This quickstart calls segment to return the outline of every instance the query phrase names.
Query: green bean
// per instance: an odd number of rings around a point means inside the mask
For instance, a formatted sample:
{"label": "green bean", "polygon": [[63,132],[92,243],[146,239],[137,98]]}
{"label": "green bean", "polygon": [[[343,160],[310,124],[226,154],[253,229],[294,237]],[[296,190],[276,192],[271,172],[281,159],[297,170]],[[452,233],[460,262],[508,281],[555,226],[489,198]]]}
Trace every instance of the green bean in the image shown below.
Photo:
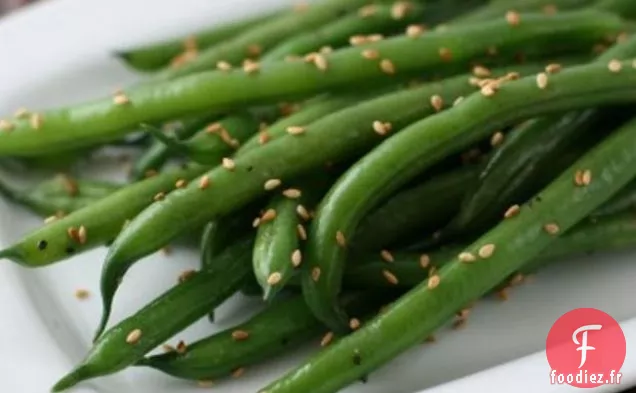
{"label": "green bean", "polygon": [[[203,191],[194,185],[170,194],[161,204],[152,205],[131,222],[109,249],[102,273],[104,313],[107,320],[117,282],[138,259],[160,248],[184,230],[200,226],[220,216],[229,214],[265,193],[264,186],[266,181],[276,177],[284,181],[323,166],[328,161],[335,163],[357,154],[378,143],[389,132],[388,125],[396,130],[422,117],[435,112],[435,107],[422,103],[429,102],[432,95],[439,95],[444,102],[453,102],[457,97],[475,90],[467,82],[468,76],[462,76],[373,99],[345,109],[310,124],[301,135],[285,135],[239,156],[224,167],[214,168],[203,176],[212,186]],[[379,133],[373,131],[373,123],[377,121]],[[536,66],[529,66],[529,70],[536,70]]]}
{"label": "green bean", "polygon": [[8,179],[0,181],[0,194],[12,202],[25,206],[37,214],[44,217],[55,216],[60,217],[89,205],[117,191],[121,187],[113,183],[83,179],[74,179],[66,175],[58,175],[53,178],[26,189],[22,189],[14,184]]}
{"label": "green bean", "polygon": [[630,0],[599,0],[595,5],[596,9],[612,12],[618,14],[626,18],[636,18],[636,3]]}
{"label": "green bean", "polygon": [[[241,70],[206,72],[172,81],[145,86],[116,94],[115,99],[102,99],[72,107],[32,115],[30,119],[18,119],[5,125],[13,131],[0,134],[0,155],[26,156],[88,145],[119,138],[131,128],[142,122],[161,121],[203,111],[227,110],[232,107],[266,101],[312,96],[318,93],[344,87],[387,83],[402,74],[428,71],[442,66],[449,72],[456,67],[460,68],[484,55],[489,49],[495,47],[502,56],[514,54],[521,48],[547,55],[562,52],[562,42],[567,42],[571,51],[586,50],[594,43],[622,30],[624,26],[621,20],[613,15],[592,11],[560,13],[554,16],[522,15],[523,23],[512,25],[503,19],[438,31],[416,37],[400,36],[359,47],[346,48],[318,58],[317,65],[303,62],[276,62],[263,64],[258,71],[252,66],[246,67],[247,73]],[[367,49],[380,51],[381,59],[369,60],[360,55]]]}
{"label": "green bean", "polygon": [[[537,256],[563,233],[583,219],[592,211],[606,201],[636,176],[636,121],[631,121],[584,156],[535,197],[532,204],[521,207],[517,215],[503,221],[468,247],[443,268],[395,302],[383,313],[360,329],[324,350],[314,358],[264,389],[269,393],[297,392],[310,390],[314,393],[333,393],[372,371],[432,333],[466,305],[476,300],[518,269]],[[411,145],[440,147],[433,142],[437,129],[453,134],[456,126],[465,141],[467,128],[486,125],[497,127],[502,122],[489,120],[490,116],[461,110],[471,107],[480,100],[469,98],[454,110],[429,118],[425,134],[414,138],[418,127],[403,131],[366,157],[372,157],[385,153],[382,148],[391,145],[392,156],[400,155],[402,163],[414,164],[398,147],[399,143],[408,140]],[[594,65],[570,70],[551,77],[551,87],[544,90],[538,89],[535,84],[531,90],[541,90],[542,102],[551,107],[556,104],[546,96],[552,96],[563,88],[571,94],[566,78],[583,75],[583,70],[603,67]],[[531,81],[523,79],[505,86],[488,102],[489,106],[505,106],[513,97],[507,94]],[[572,180],[579,168],[588,168],[595,176],[587,186],[579,187]],[[351,354],[357,350],[361,360],[358,365],[351,364]],[[621,74],[636,74],[629,62]],[[580,85],[593,83],[593,78],[578,79]],[[526,111],[534,106],[532,99],[525,99]],[[400,164],[389,171],[405,170]],[[445,127],[436,126],[437,121],[443,121]],[[388,168],[386,159],[381,168]],[[602,88],[595,93],[603,95]],[[424,148],[424,155],[431,153]],[[448,120],[454,116],[457,121]]]}
{"label": "green bean", "polygon": [[592,213],[592,217],[601,217],[618,213],[623,211],[635,209],[636,205],[636,183],[630,183],[629,185],[604,205]]}
{"label": "green bean", "polygon": [[283,42],[265,55],[262,61],[282,60],[291,55],[300,56],[306,55],[312,52],[317,52],[325,46],[340,48],[348,45],[350,38],[357,35],[384,34],[393,34],[404,29],[407,25],[419,21],[425,13],[425,7],[417,5],[410,5],[409,11],[404,17],[396,18],[397,6],[377,5],[365,8],[347,15],[323,26],[316,30],[295,36]]}
{"label": "green bean", "polygon": [[[149,146],[144,154],[136,160],[131,170],[130,177],[134,180],[139,180],[145,178],[148,173],[158,172],[170,157],[170,152],[168,147],[156,141]],[[167,132],[174,135],[175,138],[180,139],[188,138],[207,124],[215,119],[219,115],[212,114],[194,117],[174,123],[167,123],[168,127],[167,130],[162,128],[162,132]]]}
{"label": "green bean", "polygon": [[195,32],[187,36],[161,42],[135,47],[125,50],[118,51],[114,54],[121,59],[129,66],[138,71],[155,71],[167,66],[180,55],[185,54],[194,54],[209,47],[216,45],[233,38],[237,35],[252,27],[269,22],[281,16],[281,12],[271,12],[271,13],[249,17],[249,18],[212,27],[208,29]]}
{"label": "green bean", "polygon": [[224,270],[213,272],[200,271],[161,295],[136,313],[116,325],[99,337],[80,365],[63,378],[51,390],[57,392],[67,389],[84,380],[116,372],[136,363],[148,352],[202,317],[212,308],[220,304],[237,291],[244,280],[250,273],[250,262],[249,245],[253,239],[243,239],[227,249],[218,259],[223,259]]}
{"label": "green bean", "polygon": [[363,252],[370,249],[379,249],[393,245],[397,242],[403,243],[405,239],[413,238],[413,234],[431,233],[437,230],[448,222],[456,213],[471,184],[475,182],[478,176],[478,169],[473,166],[467,166],[431,179],[411,188],[401,191],[375,210],[362,221],[350,244],[355,250]]}
{"label": "green bean", "polygon": [[[487,137],[491,131],[534,116],[609,104],[633,101],[636,97],[636,73],[631,63],[616,61],[608,63],[574,67],[548,77],[547,73],[493,86],[487,85],[451,109],[413,124],[387,142],[380,145],[362,159],[340,178],[322,202],[312,226],[306,252],[306,271],[321,272],[303,275],[303,291],[309,305],[320,319],[334,330],[344,331],[347,318],[335,302],[340,286],[346,252],[345,240],[352,237],[359,222],[368,211],[413,177],[437,161]],[[623,45],[635,49],[636,38]],[[361,189],[366,197],[361,200]]]}
{"label": "green bean", "polygon": [[483,6],[474,11],[459,17],[452,20],[450,24],[463,23],[472,23],[497,18],[505,15],[508,11],[521,12],[543,12],[547,14],[551,14],[558,11],[579,9],[590,5],[597,0],[517,0],[511,3],[506,1],[491,3]]}
{"label": "green bean", "polygon": [[[182,355],[173,352],[154,356],[141,360],[138,365],[151,367],[176,377],[194,380],[209,380],[228,376],[238,369],[258,363],[283,353],[287,350],[318,336],[325,329],[313,316],[300,295],[271,304],[268,308],[233,328],[216,333],[209,337],[189,345],[187,353]],[[380,306],[379,300],[386,301],[386,296],[380,296],[376,293],[357,292],[345,295],[343,300],[351,311],[362,317]]]}
{"label": "green bean", "polygon": [[[391,263],[389,263],[378,254],[372,255],[362,255],[355,260],[355,265],[347,268],[344,277],[344,286],[348,289],[356,288],[393,287],[397,286],[409,288],[417,286],[426,280],[437,271],[449,263],[466,248],[467,244],[442,248],[425,254],[409,252],[397,252],[391,254]],[[600,252],[622,250],[636,247],[636,237],[634,232],[636,228],[636,222],[630,214],[624,212],[611,216],[605,216],[595,220],[588,220],[579,224],[566,233],[546,249],[534,260],[520,269],[517,273],[524,275],[534,273],[538,268],[563,258],[594,252]],[[505,279],[504,286],[511,280]]]}

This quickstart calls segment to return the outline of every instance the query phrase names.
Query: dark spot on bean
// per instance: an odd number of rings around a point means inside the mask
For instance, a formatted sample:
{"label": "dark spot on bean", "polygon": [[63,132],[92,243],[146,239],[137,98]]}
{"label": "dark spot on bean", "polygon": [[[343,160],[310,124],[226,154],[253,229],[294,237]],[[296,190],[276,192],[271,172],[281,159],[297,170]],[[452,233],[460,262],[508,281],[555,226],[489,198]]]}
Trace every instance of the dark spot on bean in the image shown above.
{"label": "dark spot on bean", "polygon": [[348,11],[344,9],[340,9],[342,10],[337,11],[337,17],[342,17],[348,14]]}
{"label": "dark spot on bean", "polygon": [[360,378],[360,382],[364,383],[365,385],[368,381],[368,375],[365,375]]}
{"label": "dark spot on bean", "polygon": [[353,364],[357,366],[361,364],[362,363],[362,359],[360,354],[358,350],[354,350],[353,359],[352,357],[353,363]]}
{"label": "dark spot on bean", "polygon": [[253,166],[248,166],[247,169],[248,172],[250,172],[254,169]]}
{"label": "dark spot on bean", "polygon": [[37,247],[40,250],[45,250],[47,248],[48,244],[49,243],[45,240],[42,240],[38,242]]}
{"label": "dark spot on bean", "polygon": [[76,250],[72,247],[67,247],[65,251],[66,251],[67,254],[73,254],[75,251]]}
{"label": "dark spot on bean", "polygon": [[114,239],[110,239],[112,240],[108,240],[105,244],[105,246],[109,247],[110,246],[114,243]]}
{"label": "dark spot on bean", "polygon": [[288,345],[289,341],[289,339],[288,338],[285,338],[281,339],[281,344],[284,346]]}
{"label": "dark spot on bean", "polygon": [[540,202],[542,201],[542,197],[539,195],[538,194],[535,198],[535,202]]}

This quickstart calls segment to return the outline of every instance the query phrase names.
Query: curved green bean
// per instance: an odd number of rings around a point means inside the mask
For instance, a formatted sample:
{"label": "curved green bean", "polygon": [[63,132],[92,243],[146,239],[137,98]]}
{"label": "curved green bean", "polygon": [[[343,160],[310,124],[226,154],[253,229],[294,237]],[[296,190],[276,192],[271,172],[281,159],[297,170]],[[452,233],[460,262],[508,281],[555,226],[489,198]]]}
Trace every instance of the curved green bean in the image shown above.
{"label": "curved green bean", "polygon": [[516,0],[513,2],[508,2],[504,1],[492,3],[492,2],[464,15],[452,20],[450,24],[465,23],[472,23],[501,17],[510,11],[517,12],[542,12],[550,14],[557,11],[574,10],[586,7],[594,3],[597,0]]}
{"label": "curved green bean", "polygon": [[630,0],[597,0],[599,1],[595,4],[595,8],[605,11],[613,12],[626,18],[632,18],[632,19],[636,17],[636,3]]}
{"label": "curved green bean", "polygon": [[[452,318],[454,314],[487,292],[508,276],[538,255],[563,233],[583,219],[593,210],[606,201],[636,176],[636,121],[631,121],[588,153],[536,196],[534,204],[522,206],[517,216],[503,221],[468,247],[448,264],[394,303],[383,313],[357,331],[328,347],[315,357],[262,390],[269,393],[292,393],[309,390],[313,393],[333,393],[372,371],[421,340]],[[401,139],[427,146],[438,127],[433,124],[444,119],[445,131],[451,133],[454,127],[464,128],[472,126],[497,125],[476,114],[467,118],[461,108],[470,108],[478,99],[470,98],[454,110],[429,118],[425,134],[415,137],[416,131],[404,131],[382,147],[392,146],[392,157],[403,149],[396,149]],[[553,88],[541,91],[544,100],[562,87],[566,87],[565,81],[571,76],[580,76],[583,70],[601,67],[594,65],[562,72],[561,78],[553,77]],[[503,105],[514,97],[506,93],[529,82],[523,79],[502,87],[499,93],[505,101],[492,96],[489,105]],[[593,180],[584,187],[576,186],[572,180],[579,168],[587,168],[595,175]],[[626,67],[621,74],[636,75],[629,62],[622,65]],[[351,361],[351,354],[358,351],[360,361],[354,365]],[[373,157],[385,152],[380,147],[366,157]],[[593,83],[593,78],[580,79],[581,84]],[[413,165],[407,157],[401,156],[401,162]],[[390,170],[404,170],[401,165]],[[458,121],[448,120],[454,115]],[[468,123],[462,127],[457,122]]]}
{"label": "curved green bean", "polygon": [[634,209],[636,206],[636,183],[631,183],[624,189],[609,201],[591,214],[592,217],[601,217],[616,214],[625,211]]}
{"label": "curved green bean", "polygon": [[[421,35],[417,37],[401,36],[367,44],[363,48],[355,47],[343,49],[314,58],[315,63],[295,62],[276,62],[263,64],[260,68],[253,64],[246,66],[246,70],[210,71],[172,81],[145,86],[118,93],[112,98],[98,100],[72,107],[32,114],[30,118],[7,122],[12,131],[0,133],[0,155],[27,156],[93,144],[118,138],[139,123],[167,120],[203,111],[225,110],[241,105],[314,95],[320,92],[361,84],[388,83],[401,74],[428,71],[441,66],[449,72],[480,58],[494,46],[500,55],[515,55],[520,48],[545,55],[563,52],[562,42],[567,42],[569,51],[586,50],[596,42],[621,31],[625,26],[617,16],[595,11],[580,11],[549,16],[537,15],[523,15],[523,23],[511,25],[504,18]],[[377,50],[381,55],[380,59],[370,60],[362,56],[362,51]]]}

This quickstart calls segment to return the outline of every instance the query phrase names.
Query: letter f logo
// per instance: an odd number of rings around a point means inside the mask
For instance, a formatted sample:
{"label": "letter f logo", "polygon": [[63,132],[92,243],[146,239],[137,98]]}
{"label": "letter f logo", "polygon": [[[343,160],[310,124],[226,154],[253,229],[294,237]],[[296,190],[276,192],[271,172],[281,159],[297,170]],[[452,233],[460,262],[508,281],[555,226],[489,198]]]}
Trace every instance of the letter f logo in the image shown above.
{"label": "letter f logo", "polygon": [[[580,368],[585,364],[586,360],[586,355],[588,350],[595,350],[596,348],[587,345],[588,339],[588,331],[593,330],[600,330],[602,327],[602,325],[586,325],[579,328],[575,330],[572,336],[572,341],[576,344],[581,346],[577,348],[577,351],[581,351],[581,362],[578,368]],[[580,343],[577,337],[582,331],[582,338]]]}

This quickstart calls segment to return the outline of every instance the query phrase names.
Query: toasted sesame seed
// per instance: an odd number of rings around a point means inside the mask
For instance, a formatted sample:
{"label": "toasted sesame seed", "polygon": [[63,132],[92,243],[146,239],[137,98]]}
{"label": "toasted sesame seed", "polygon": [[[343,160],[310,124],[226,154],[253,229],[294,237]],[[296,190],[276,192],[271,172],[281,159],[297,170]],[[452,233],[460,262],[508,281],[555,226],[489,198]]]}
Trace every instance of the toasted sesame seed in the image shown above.
{"label": "toasted sesame seed", "polygon": [[424,33],[426,28],[422,25],[418,25],[414,24],[412,25],[407,26],[406,31],[406,35],[409,37],[414,38],[418,37]]}
{"label": "toasted sesame seed", "polygon": [[74,294],[75,297],[80,300],[84,300],[88,298],[90,296],[90,292],[88,290],[84,289],[77,289]]}
{"label": "toasted sesame seed", "polygon": [[275,189],[279,187],[282,183],[283,182],[279,179],[268,179],[264,184],[264,189],[268,191],[274,190]]}
{"label": "toasted sesame seed", "polygon": [[382,59],[380,62],[380,68],[384,73],[389,74],[395,74],[396,70],[394,63],[391,60],[387,59]]}
{"label": "toasted sesame seed", "polygon": [[510,280],[509,284],[513,286],[515,286],[521,284],[524,280],[524,275],[520,273],[518,273]]}
{"label": "toasted sesame seed", "polygon": [[366,59],[375,59],[379,58],[380,54],[378,50],[374,49],[366,49],[361,52],[362,57]]}
{"label": "toasted sesame seed", "polygon": [[77,196],[79,192],[79,187],[76,180],[71,177],[67,175],[62,174],[61,176],[60,174],[60,180],[62,183],[63,187],[69,196]]}
{"label": "toasted sesame seed", "polygon": [[210,183],[210,179],[208,175],[205,175],[201,177],[199,181],[199,189],[204,190],[208,188],[211,182]]}
{"label": "toasted sesame seed", "polygon": [[561,71],[562,67],[560,64],[554,63],[550,63],[552,64],[548,64],[545,68],[545,72],[546,72],[550,74],[555,74]]}
{"label": "toasted sesame seed", "polygon": [[378,42],[384,39],[384,36],[381,34],[373,34],[366,36],[366,38],[367,42]]}
{"label": "toasted sesame seed", "polygon": [[243,341],[249,338],[249,334],[247,331],[241,330],[234,330],[231,334],[232,338],[236,341]]}
{"label": "toasted sesame seed", "polygon": [[392,285],[396,285],[400,282],[399,281],[395,275],[391,272],[385,269],[386,270],[382,270],[382,273],[386,280],[386,281]]}
{"label": "toasted sesame seed", "polygon": [[320,53],[324,55],[325,55],[329,54],[333,52],[333,48],[332,47],[327,45],[328,46],[322,46],[319,50]]}
{"label": "toasted sesame seed", "polygon": [[542,73],[537,74],[536,79],[536,83],[540,90],[541,89],[546,89],[548,85],[548,76],[547,74],[542,72]]}
{"label": "toasted sesame seed", "polygon": [[201,388],[209,388],[213,387],[214,383],[214,381],[210,380],[200,380],[198,381],[197,382],[197,386]]}
{"label": "toasted sesame seed", "polygon": [[494,252],[496,247],[495,244],[487,244],[483,246],[478,250],[478,255],[482,258],[488,258],[492,256]]}
{"label": "toasted sesame seed", "polygon": [[283,191],[282,194],[286,197],[292,199],[296,199],[300,197],[301,197],[302,193],[301,190],[297,189],[290,188]]}
{"label": "toasted sesame seed", "polygon": [[130,100],[126,94],[122,91],[118,91],[114,94],[113,99],[113,103],[118,106],[130,104]]}
{"label": "toasted sesame seed", "polygon": [[511,218],[519,214],[520,210],[520,206],[516,204],[509,207],[504,214],[504,218]]}
{"label": "toasted sesame seed", "polygon": [[245,372],[245,368],[243,367],[239,368],[238,368],[232,372],[231,376],[234,378],[238,378],[242,376]]}
{"label": "toasted sesame seed", "polygon": [[495,86],[494,88],[493,84],[487,84],[480,88],[480,90],[481,94],[486,97],[491,97],[495,95],[496,91]]}
{"label": "toasted sesame seed", "polygon": [[187,181],[184,179],[180,179],[176,181],[175,186],[177,189],[183,188],[187,186]]}
{"label": "toasted sesame seed", "polygon": [[477,77],[481,78],[490,77],[492,73],[489,69],[483,66],[478,65],[474,67],[473,68],[472,73]]}
{"label": "toasted sesame seed", "polygon": [[164,344],[163,343],[162,348],[165,353],[169,353],[176,352],[176,348],[168,344]]}
{"label": "toasted sesame seed", "polygon": [[476,261],[476,258],[472,253],[468,252],[461,252],[458,256],[458,258],[461,262],[468,263]]}
{"label": "toasted sesame seed", "polygon": [[164,199],[165,198],[165,194],[164,192],[160,192],[156,194],[155,195],[153,198],[154,201],[160,201]]}
{"label": "toasted sesame seed", "polygon": [[313,267],[311,271],[311,277],[314,282],[317,282],[320,278],[321,274],[321,270],[320,267]]}
{"label": "toasted sesame seed", "polygon": [[460,96],[456,98],[453,103],[453,106],[457,106],[458,105],[462,102],[464,98],[463,96]]}
{"label": "toasted sesame seed", "polygon": [[584,170],[582,174],[582,179],[581,177],[582,183],[582,184],[586,186],[590,184],[592,180],[592,174],[591,170]]}
{"label": "toasted sesame seed", "polygon": [[632,61],[632,68],[636,68],[636,59]]}
{"label": "toasted sesame seed", "polygon": [[622,69],[622,63],[618,60],[614,60],[616,59],[612,60],[608,63],[608,68],[611,72],[616,73],[620,72]]}
{"label": "toasted sesame seed", "polygon": [[313,62],[316,67],[317,68],[322,71],[326,71],[328,68],[328,62],[326,58],[321,54],[316,54],[314,57]]}
{"label": "toasted sesame seed", "polygon": [[293,5],[293,11],[298,13],[302,13],[307,11],[310,7],[310,4],[306,1],[299,1]]}
{"label": "toasted sesame seed", "polygon": [[218,61],[216,64],[216,68],[221,71],[229,71],[232,69],[232,65],[229,62],[225,61]]}
{"label": "toasted sesame seed", "polygon": [[0,119],[0,131],[11,131],[16,127],[9,121],[4,119]]}
{"label": "toasted sesame seed", "polygon": [[390,251],[386,250],[382,250],[380,253],[381,258],[386,262],[390,263],[394,262],[394,258]]}
{"label": "toasted sesame seed", "polygon": [[351,46],[356,46],[364,44],[368,42],[368,40],[366,36],[360,35],[354,35],[349,38],[349,42]]}
{"label": "toasted sesame seed", "polygon": [[195,274],[196,276],[197,271],[192,269],[188,269],[181,272],[178,277],[178,282],[181,283],[182,283],[193,277]]}
{"label": "toasted sesame seed", "polygon": [[403,1],[398,1],[393,4],[393,5],[391,9],[391,14],[392,18],[398,20],[403,19],[411,8],[412,6],[409,2]]}
{"label": "toasted sesame seed", "polygon": [[440,283],[440,279],[439,275],[433,275],[429,277],[427,285],[428,289],[435,289],[439,284]]}
{"label": "toasted sesame seed", "polygon": [[183,354],[187,352],[187,346],[185,342],[181,340],[180,340],[177,345],[176,348],[176,352],[180,354]]}
{"label": "toasted sesame seed", "polygon": [[361,325],[360,320],[356,318],[351,318],[349,322],[349,326],[351,330],[358,330]]}
{"label": "toasted sesame seed", "polygon": [[259,226],[260,226],[261,221],[260,217],[258,217],[254,219],[252,223],[252,227],[257,228]]}
{"label": "toasted sesame seed", "polygon": [[272,208],[271,208],[267,210],[261,215],[261,223],[268,222],[273,220],[276,218],[277,214],[276,210]]}
{"label": "toasted sesame seed", "polygon": [[430,102],[435,111],[439,112],[443,109],[444,101],[443,103],[443,98],[439,95],[434,95],[430,97]]}
{"label": "toasted sesame seed", "polygon": [[505,301],[509,299],[509,293],[510,289],[506,287],[498,291],[497,292],[496,294],[499,299],[503,301]]}
{"label": "toasted sesame seed", "polygon": [[19,107],[14,113],[14,117],[17,119],[24,119],[29,117],[30,112],[27,108],[23,107]]}
{"label": "toasted sesame seed", "polygon": [[377,6],[373,4],[372,4],[361,7],[358,11],[358,15],[364,18],[374,15],[377,11]]}
{"label": "toasted sesame seed", "polygon": [[388,122],[384,122],[377,120],[372,123],[373,130],[378,134],[382,136],[386,135],[390,132],[392,128],[392,124]]}
{"label": "toasted sesame seed", "polygon": [[87,241],[87,231],[86,227],[82,225],[82,226],[79,227],[77,234],[77,238],[79,243],[81,244],[85,244]]}
{"label": "toasted sesame seed", "polygon": [[307,209],[302,205],[298,205],[296,209],[297,214],[304,220],[307,221],[311,219],[311,217]]}
{"label": "toasted sesame seed", "polygon": [[442,60],[446,62],[451,61],[452,59],[452,52],[447,48],[443,47],[439,49],[439,55]]}
{"label": "toasted sesame seed", "polygon": [[68,229],[67,227],[67,234],[70,239],[77,242],[78,236],[78,232],[77,228],[73,227],[69,227]]}
{"label": "toasted sesame seed", "polygon": [[280,272],[273,272],[268,276],[267,281],[268,285],[274,286],[280,283],[282,279],[282,276]]}
{"label": "toasted sesame seed", "polygon": [[547,223],[549,224],[544,225],[544,230],[548,233],[553,235],[558,234],[560,230],[559,226],[555,223]]}
{"label": "toasted sesame seed", "polygon": [[346,245],[346,240],[345,236],[342,231],[337,231],[336,234],[336,243],[341,247],[345,247]]}
{"label": "toasted sesame seed", "polygon": [[491,136],[490,143],[493,148],[502,144],[504,139],[504,134],[501,132],[496,132]]}
{"label": "toasted sesame seed", "polygon": [[305,128],[300,126],[290,126],[286,128],[287,133],[288,133],[291,135],[300,135],[304,133],[305,132]]}
{"label": "toasted sesame seed", "polygon": [[521,19],[519,13],[518,13],[514,11],[508,11],[505,16],[507,23],[512,26],[518,26],[520,23]]}
{"label": "toasted sesame seed", "polygon": [[259,132],[258,140],[259,144],[263,145],[263,144],[267,143],[270,139],[270,137],[267,131],[265,130]]}
{"label": "toasted sesame seed", "polygon": [[222,166],[226,169],[232,171],[236,168],[235,162],[231,159],[226,157],[222,159]]}
{"label": "toasted sesame seed", "polygon": [[143,332],[139,329],[134,329],[127,335],[126,339],[126,343],[133,345],[137,343],[138,343],[141,338]]}
{"label": "toasted sesame seed", "polygon": [[30,115],[30,124],[33,129],[39,129],[42,127],[43,119],[42,115],[37,113],[35,113]]}
{"label": "toasted sesame seed", "polygon": [[292,264],[294,267],[298,267],[301,265],[302,261],[302,254],[300,250],[299,249],[295,249],[297,250],[294,250],[291,256],[291,260]]}
{"label": "toasted sesame seed", "polygon": [[49,224],[59,219],[55,214],[44,219],[44,224]]}
{"label": "toasted sesame seed", "polygon": [[243,71],[248,74],[252,74],[258,72],[260,69],[260,64],[257,62],[247,59],[243,61]]}
{"label": "toasted sesame seed", "polygon": [[325,347],[331,343],[334,337],[334,336],[333,332],[327,332],[322,338],[320,344],[321,347]]}
{"label": "toasted sesame seed", "polygon": [[256,57],[260,56],[262,52],[262,48],[260,45],[256,44],[249,44],[247,48],[247,54],[252,57]]}
{"label": "toasted sesame seed", "polygon": [[430,260],[431,262],[430,256],[426,254],[422,254],[419,259],[419,264],[421,268],[426,269],[430,264]]}
{"label": "toasted sesame seed", "polygon": [[299,239],[304,240],[302,241],[307,240],[307,235],[305,227],[301,224],[297,224],[297,232]]}

